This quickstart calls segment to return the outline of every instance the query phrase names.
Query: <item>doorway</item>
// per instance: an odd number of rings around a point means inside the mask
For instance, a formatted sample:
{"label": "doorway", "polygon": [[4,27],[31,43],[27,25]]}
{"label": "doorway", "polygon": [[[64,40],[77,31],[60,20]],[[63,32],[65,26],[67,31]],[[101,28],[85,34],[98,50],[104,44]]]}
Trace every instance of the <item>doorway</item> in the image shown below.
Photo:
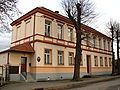
{"label": "doorway", "polygon": [[27,57],[21,57],[21,73],[24,78],[24,81],[27,77]]}
{"label": "doorway", "polygon": [[89,55],[86,56],[87,60],[87,73],[90,74],[91,74],[91,56]]}

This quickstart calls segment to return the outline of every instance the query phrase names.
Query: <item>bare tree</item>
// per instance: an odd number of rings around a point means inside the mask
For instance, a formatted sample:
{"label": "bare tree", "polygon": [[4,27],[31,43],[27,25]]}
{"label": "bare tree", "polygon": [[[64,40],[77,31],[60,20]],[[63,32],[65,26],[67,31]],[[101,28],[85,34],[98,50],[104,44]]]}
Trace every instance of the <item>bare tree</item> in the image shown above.
{"label": "bare tree", "polygon": [[[112,72],[113,76],[115,73],[120,74],[120,61],[119,58],[120,60],[119,55],[119,39],[120,27],[120,23],[116,22],[117,21],[110,20],[110,21],[107,26],[109,28],[112,35]],[[113,44],[115,40],[117,43],[117,62],[115,62],[114,49]]]}
{"label": "bare tree", "polygon": [[70,19],[74,26],[76,31],[76,49],[75,60],[74,69],[74,73],[73,80],[77,81],[78,80],[80,79],[80,63],[82,59],[81,58],[82,52],[81,45],[81,41],[86,37],[82,37],[82,35],[84,35],[81,28],[81,23],[88,23],[92,21],[96,16],[97,15],[94,11],[94,7],[93,3],[92,3],[88,0],[62,0],[62,5],[64,9],[66,14],[67,14],[68,18]]}
{"label": "bare tree", "polygon": [[0,0],[0,32],[4,32],[5,31],[9,32],[10,30],[9,25],[10,27],[9,22],[13,20],[14,17],[19,15],[21,13],[16,6],[17,2],[17,0]]}

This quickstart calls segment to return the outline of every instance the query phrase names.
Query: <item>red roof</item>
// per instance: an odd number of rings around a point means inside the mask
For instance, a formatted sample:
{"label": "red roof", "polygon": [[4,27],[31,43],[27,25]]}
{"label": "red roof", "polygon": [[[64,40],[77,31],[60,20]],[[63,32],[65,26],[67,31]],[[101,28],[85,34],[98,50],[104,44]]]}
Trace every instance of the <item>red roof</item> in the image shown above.
{"label": "red roof", "polygon": [[33,48],[30,43],[23,43],[25,44],[18,45],[10,48],[10,51],[14,51],[23,52],[27,52],[34,53],[35,52]]}

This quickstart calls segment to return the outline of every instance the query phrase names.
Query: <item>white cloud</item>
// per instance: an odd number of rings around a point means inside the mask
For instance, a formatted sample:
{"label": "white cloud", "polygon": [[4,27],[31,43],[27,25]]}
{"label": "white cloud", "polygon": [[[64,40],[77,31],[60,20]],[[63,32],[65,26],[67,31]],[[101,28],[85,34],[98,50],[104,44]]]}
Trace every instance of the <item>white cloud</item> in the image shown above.
{"label": "white cloud", "polygon": [[0,33],[0,51],[2,51],[8,49],[10,47],[11,37],[11,33]]}

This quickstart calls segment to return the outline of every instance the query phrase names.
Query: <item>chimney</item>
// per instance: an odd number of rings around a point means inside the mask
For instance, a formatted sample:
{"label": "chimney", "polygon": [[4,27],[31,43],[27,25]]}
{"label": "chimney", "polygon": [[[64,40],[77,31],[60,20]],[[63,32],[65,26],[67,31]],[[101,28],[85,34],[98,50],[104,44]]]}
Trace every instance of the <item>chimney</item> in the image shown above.
{"label": "chimney", "polygon": [[59,11],[55,11],[55,13],[59,14]]}

